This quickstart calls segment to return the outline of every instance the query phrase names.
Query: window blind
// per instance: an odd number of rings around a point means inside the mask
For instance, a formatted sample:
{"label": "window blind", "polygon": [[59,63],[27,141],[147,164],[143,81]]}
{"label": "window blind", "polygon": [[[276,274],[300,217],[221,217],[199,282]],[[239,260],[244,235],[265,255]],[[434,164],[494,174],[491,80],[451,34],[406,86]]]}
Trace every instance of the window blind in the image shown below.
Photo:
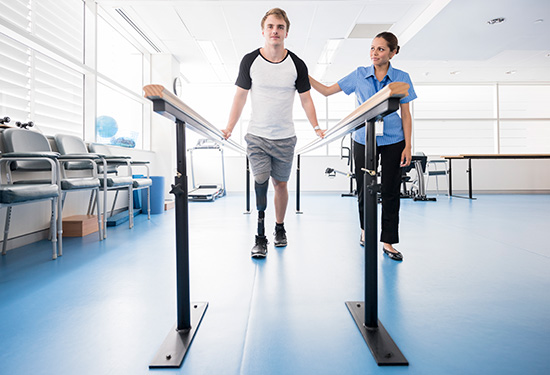
{"label": "window blind", "polygon": [[83,62],[84,13],[84,4],[82,0],[41,0],[32,2],[33,28],[33,34],[47,42],[55,46],[70,56]]}
{"label": "window blind", "polygon": [[53,135],[57,133],[72,133],[78,135],[83,135],[83,78],[82,74],[74,71],[47,57],[35,52],[34,55],[34,97],[33,120],[40,128],[44,133]]}
{"label": "window blind", "polygon": [[26,122],[29,118],[30,100],[30,79],[31,75],[30,58],[31,51],[24,46],[1,34],[0,35],[0,50],[2,50],[2,58],[0,58],[0,115],[2,118],[6,116],[10,117],[13,123],[16,121]]}

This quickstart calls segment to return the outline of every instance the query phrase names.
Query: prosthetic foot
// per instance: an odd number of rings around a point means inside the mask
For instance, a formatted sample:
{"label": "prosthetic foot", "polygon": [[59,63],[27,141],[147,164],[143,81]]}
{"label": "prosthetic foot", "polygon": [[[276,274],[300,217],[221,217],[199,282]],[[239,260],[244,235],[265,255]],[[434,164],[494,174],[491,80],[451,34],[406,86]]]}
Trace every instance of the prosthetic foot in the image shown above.
{"label": "prosthetic foot", "polygon": [[268,180],[262,183],[255,182],[256,201],[258,213],[258,226],[257,231],[258,233],[255,237],[255,244],[251,251],[251,256],[254,258],[265,258],[267,254],[267,247],[268,241],[265,235],[265,226],[264,222],[265,214],[265,210],[267,207],[267,200]]}

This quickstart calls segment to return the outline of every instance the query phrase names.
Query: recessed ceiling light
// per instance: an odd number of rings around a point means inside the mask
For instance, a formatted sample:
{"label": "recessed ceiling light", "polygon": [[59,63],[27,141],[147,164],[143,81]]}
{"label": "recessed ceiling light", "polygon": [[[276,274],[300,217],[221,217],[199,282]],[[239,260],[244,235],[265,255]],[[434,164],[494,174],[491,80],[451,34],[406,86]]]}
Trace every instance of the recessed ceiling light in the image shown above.
{"label": "recessed ceiling light", "polygon": [[544,21],[544,19],[538,19],[533,22],[535,23],[543,23]]}
{"label": "recessed ceiling light", "polygon": [[487,23],[491,25],[503,23],[505,20],[505,18],[501,17],[502,18],[497,18],[487,21]]}
{"label": "recessed ceiling light", "polygon": [[453,75],[457,75],[461,73],[460,71],[451,71],[450,74]]}
{"label": "recessed ceiling light", "polygon": [[509,70],[511,71],[506,71],[505,74],[510,75],[512,75],[516,73],[516,71],[514,70]]}

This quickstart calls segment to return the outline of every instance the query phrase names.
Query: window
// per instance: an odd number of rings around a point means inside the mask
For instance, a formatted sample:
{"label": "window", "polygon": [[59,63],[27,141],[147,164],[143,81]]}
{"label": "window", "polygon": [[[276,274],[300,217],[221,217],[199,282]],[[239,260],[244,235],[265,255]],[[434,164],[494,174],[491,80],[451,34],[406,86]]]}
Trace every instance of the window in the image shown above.
{"label": "window", "polygon": [[98,36],[97,40],[98,72],[103,74],[109,78],[139,95],[142,94],[143,85],[142,74],[143,54],[102,18],[98,16]]}
{"label": "window", "polygon": [[[73,133],[79,135],[83,135],[83,74],[58,62],[70,60],[81,62],[83,58],[83,29],[84,9],[83,2],[78,0],[52,0],[30,1],[14,1],[0,3],[0,16],[17,25],[15,29],[14,40],[0,33],[0,45],[3,56],[0,62],[0,87],[1,117],[8,116],[15,121],[25,122],[33,121],[38,129],[46,134],[52,135],[59,132]],[[25,44],[24,34],[30,34],[44,41],[38,43],[42,51],[58,58],[54,59],[32,49]]]}
{"label": "window", "polygon": [[97,101],[96,141],[101,143],[133,148],[133,147],[142,148],[143,144],[142,137],[142,124],[143,104],[103,83],[98,82]]}

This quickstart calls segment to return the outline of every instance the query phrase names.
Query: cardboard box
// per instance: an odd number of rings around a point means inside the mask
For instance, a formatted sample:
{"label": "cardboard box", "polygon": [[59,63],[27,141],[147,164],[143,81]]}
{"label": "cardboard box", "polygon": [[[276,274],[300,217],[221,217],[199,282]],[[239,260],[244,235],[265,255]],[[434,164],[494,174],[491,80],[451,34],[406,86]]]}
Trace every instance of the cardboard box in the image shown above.
{"label": "cardboard box", "polygon": [[165,200],[165,202],[164,207],[165,211],[175,208],[175,200]]}
{"label": "cardboard box", "polygon": [[98,232],[98,224],[96,215],[75,215],[63,219],[63,237],[82,237],[92,233]]}

